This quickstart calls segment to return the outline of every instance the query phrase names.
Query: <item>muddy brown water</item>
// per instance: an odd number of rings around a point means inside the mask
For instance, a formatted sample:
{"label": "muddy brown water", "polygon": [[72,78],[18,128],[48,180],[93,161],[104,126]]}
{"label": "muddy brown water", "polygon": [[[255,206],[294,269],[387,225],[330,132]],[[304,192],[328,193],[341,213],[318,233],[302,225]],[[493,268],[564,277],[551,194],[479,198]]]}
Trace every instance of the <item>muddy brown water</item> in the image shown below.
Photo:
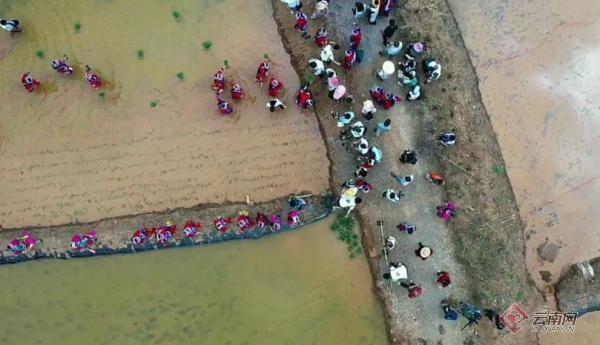
{"label": "muddy brown water", "polygon": [[295,232],[254,241],[232,242],[220,245],[70,261],[45,261],[0,267],[0,279],[3,285],[0,308],[5,316],[0,324],[0,344],[7,344],[198,344],[387,344],[383,314],[373,293],[371,277],[364,258],[349,259],[346,247],[329,228],[333,217]]}
{"label": "muddy brown water", "polygon": [[[595,215],[599,213],[600,187],[600,91],[598,62],[600,57],[600,3],[593,0],[551,1],[510,2],[503,0],[450,1],[480,81],[481,92],[499,141],[522,216],[527,224],[527,260],[529,269],[538,286],[546,285],[538,271],[546,270],[552,273],[551,281],[556,281],[564,268],[572,263],[592,258],[599,255],[600,232]],[[553,262],[541,261],[536,248],[547,241],[557,244],[561,248]]]}
{"label": "muddy brown water", "polygon": [[[27,225],[46,225],[90,221],[108,217],[214,202],[244,201],[247,193],[253,201],[264,201],[293,192],[321,192],[328,187],[328,161],[315,117],[298,111],[292,101],[299,82],[277,33],[270,0],[186,1],[137,0],[125,1],[32,1],[0,1],[0,15],[21,20],[24,31],[18,35],[0,34],[0,139],[0,225],[5,228]],[[217,113],[215,95],[211,90],[212,76],[226,59],[231,67],[225,77],[241,82],[248,99],[233,105],[237,110],[234,116],[224,118]],[[288,106],[287,111],[271,114],[265,107],[268,97],[265,86],[261,89],[254,81],[255,72],[265,53],[271,58],[272,74],[284,82],[287,91],[281,98]],[[103,97],[83,81],[81,72],[85,63],[94,68],[107,82]],[[77,69],[77,74],[69,77],[59,75],[50,68],[50,60],[67,54]],[[20,75],[27,70],[43,83],[40,91],[29,95],[20,84]],[[209,50],[202,48],[205,41],[213,43]],[[138,50],[144,50],[143,59],[138,59]],[[180,14],[179,21],[172,15],[175,10]],[[185,80],[180,81],[177,76],[181,71]],[[44,58],[36,57],[39,50]]]}

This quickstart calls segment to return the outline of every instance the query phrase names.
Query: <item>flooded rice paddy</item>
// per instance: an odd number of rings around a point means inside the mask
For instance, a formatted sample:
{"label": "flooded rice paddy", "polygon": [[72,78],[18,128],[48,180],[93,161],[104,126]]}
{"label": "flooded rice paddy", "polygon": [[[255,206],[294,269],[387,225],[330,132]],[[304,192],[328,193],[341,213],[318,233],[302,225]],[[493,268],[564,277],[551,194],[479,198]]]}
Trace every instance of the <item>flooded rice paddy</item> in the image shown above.
{"label": "flooded rice paddy", "polygon": [[[271,2],[262,0],[185,0],[71,1],[16,0],[0,2],[0,17],[18,18],[24,31],[14,35],[4,32],[0,36],[0,178],[0,223],[4,228],[33,225],[46,225],[91,221],[103,218],[213,202],[244,201],[247,193],[253,201],[264,201],[293,192],[307,191],[317,193],[327,189],[328,160],[315,117],[308,113],[302,115],[293,104],[293,90],[298,90],[299,82],[281,42],[272,15]],[[225,72],[228,83],[235,79],[246,91],[246,99],[233,105],[237,110],[232,117],[223,118],[217,112],[215,95],[211,88],[213,75],[225,60],[231,68]],[[267,89],[254,82],[256,70],[266,53],[271,60],[271,74],[284,82],[287,91],[281,99],[289,106],[287,110],[272,114],[266,109]],[[67,55],[77,70],[74,76],[62,76],[51,69],[50,60]],[[101,92],[93,90],[83,79],[82,72],[87,63],[105,80],[106,86]],[[28,71],[43,83],[41,89],[29,95],[20,84],[21,74]],[[228,86],[224,98],[231,102]]]}
{"label": "flooded rice paddy", "polygon": [[267,344],[386,344],[384,321],[379,306],[372,293],[370,274],[364,258],[349,259],[346,248],[329,229],[330,218],[295,232],[254,241],[235,242],[200,248],[179,249],[129,255],[65,261],[45,261],[0,267],[0,280],[3,284],[0,308],[4,316],[0,325],[0,344],[42,344]]}
{"label": "flooded rice paddy", "polygon": [[[503,0],[450,0],[451,4],[480,81],[481,92],[499,141],[522,216],[527,224],[527,259],[530,272],[540,287],[544,285],[539,271],[550,271],[552,283],[558,279],[563,269],[572,263],[593,258],[599,255],[600,232],[595,215],[599,214],[600,186],[600,90],[598,61],[600,56],[600,2],[593,0],[556,1],[541,1],[514,2]],[[553,261],[542,261],[537,254],[537,248],[547,241],[560,249]]]}

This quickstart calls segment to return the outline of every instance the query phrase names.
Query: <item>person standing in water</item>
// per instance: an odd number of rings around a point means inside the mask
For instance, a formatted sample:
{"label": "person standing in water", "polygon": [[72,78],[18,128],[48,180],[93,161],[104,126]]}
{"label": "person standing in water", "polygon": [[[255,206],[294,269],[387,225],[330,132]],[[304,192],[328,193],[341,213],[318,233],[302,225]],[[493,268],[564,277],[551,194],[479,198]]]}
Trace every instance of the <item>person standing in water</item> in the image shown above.
{"label": "person standing in water", "polygon": [[85,79],[92,88],[96,89],[96,90],[101,88],[103,84],[103,83],[101,79],[97,74],[93,73],[92,72],[90,66],[87,65],[85,66],[86,70],[84,77]]}
{"label": "person standing in water", "polygon": [[19,20],[14,19],[10,20],[5,19],[1,19],[0,22],[0,28],[8,32],[14,33],[16,32],[20,32],[22,31]]}
{"label": "person standing in water", "polygon": [[29,93],[33,92],[36,88],[37,87],[41,85],[40,81],[33,79],[30,72],[27,72],[22,75],[21,80],[23,86]]}

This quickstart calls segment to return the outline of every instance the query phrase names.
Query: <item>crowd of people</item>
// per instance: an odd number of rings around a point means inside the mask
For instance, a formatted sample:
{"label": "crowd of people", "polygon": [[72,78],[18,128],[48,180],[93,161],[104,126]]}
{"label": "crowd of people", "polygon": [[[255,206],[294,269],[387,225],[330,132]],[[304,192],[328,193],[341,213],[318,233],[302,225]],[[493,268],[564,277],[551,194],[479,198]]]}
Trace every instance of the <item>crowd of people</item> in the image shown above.
{"label": "crowd of people", "polygon": [[[367,180],[368,174],[380,165],[384,155],[380,145],[381,137],[390,131],[393,122],[391,113],[383,116],[383,120],[371,126],[371,121],[382,112],[388,112],[402,101],[401,97],[376,84],[369,91],[370,99],[362,99],[360,115],[351,110],[343,112],[332,112],[332,118],[341,130],[339,138],[346,149],[359,164],[352,173],[352,177],[341,185],[340,197],[336,201],[333,209],[344,209],[347,216],[357,207],[365,203],[365,195],[377,188]],[[308,66],[319,80],[323,81],[333,105],[343,101],[350,108],[355,99],[350,94],[349,86],[343,83],[340,74],[334,69],[339,66],[348,73],[362,60],[364,52],[360,49],[363,37],[359,22],[365,17],[369,25],[376,25],[378,18],[391,16],[394,6],[394,0],[374,0],[369,4],[357,2],[352,10],[355,20],[344,50],[341,43],[330,40],[325,23],[315,21],[318,27],[314,34],[314,43],[320,50],[320,56],[308,59]],[[432,55],[431,49],[426,42],[411,42],[407,45],[394,38],[398,29],[395,19],[389,19],[381,32],[383,49],[378,53],[386,59],[375,75],[381,82],[392,78],[397,70],[397,85],[406,91],[404,99],[411,102],[417,102],[424,97],[423,85],[438,81],[442,74],[442,66]],[[400,188],[383,186],[380,193],[383,199],[391,203],[400,203],[405,196],[404,188],[416,181],[427,181],[436,186],[445,185],[445,178],[437,172],[430,171],[420,180],[411,175],[390,174]],[[400,262],[388,261],[389,269],[382,277],[406,289],[408,298],[417,298],[423,294],[423,286],[412,281],[407,266]],[[444,319],[455,320],[460,313],[469,320],[469,324],[477,323],[482,314],[475,307],[462,302],[458,312],[444,299],[441,304]],[[310,38],[309,23],[301,2],[294,0],[280,0],[287,3],[296,20],[294,27],[306,39]],[[448,201],[436,207],[436,214],[441,220],[450,221],[456,214],[455,203]],[[433,270],[432,279],[442,288],[447,288],[452,284],[451,273],[446,270]],[[320,0],[315,3],[315,11],[310,19],[326,20],[329,13],[328,0]],[[450,131],[437,134],[436,139],[441,148],[450,148],[457,142],[456,134]],[[434,250],[422,240],[414,251],[414,255],[424,262],[434,255]],[[402,164],[415,165],[418,161],[416,149],[405,149],[398,158]],[[408,222],[402,222],[395,227],[400,234],[414,235],[418,227]],[[386,259],[396,246],[396,237],[390,236],[384,240],[383,249]],[[486,308],[486,314],[493,322],[497,321],[497,313]],[[336,52],[341,50],[343,54],[338,59]]]}

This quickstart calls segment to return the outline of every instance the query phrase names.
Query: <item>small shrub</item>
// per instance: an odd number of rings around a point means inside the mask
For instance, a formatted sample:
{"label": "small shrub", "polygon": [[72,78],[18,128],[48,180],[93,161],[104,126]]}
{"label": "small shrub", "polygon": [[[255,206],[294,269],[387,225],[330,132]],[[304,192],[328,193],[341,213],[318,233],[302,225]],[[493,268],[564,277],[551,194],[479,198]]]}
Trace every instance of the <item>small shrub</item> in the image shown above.
{"label": "small shrub", "polygon": [[362,249],[358,235],[355,233],[354,228],[355,222],[354,218],[350,217],[341,214],[337,216],[335,222],[331,226],[332,231],[336,232],[338,239],[342,241],[346,244],[351,258],[354,258],[362,254]]}
{"label": "small shrub", "polygon": [[139,50],[138,49],[137,54],[139,60],[143,60],[144,58],[144,52],[143,50]]}
{"label": "small shrub", "polygon": [[41,59],[44,58],[45,54],[43,50],[37,50],[36,52],[36,56]]}
{"label": "small shrub", "polygon": [[270,60],[270,58],[268,54],[266,52],[265,54],[264,52],[263,57],[265,60]]}
{"label": "small shrub", "polygon": [[105,99],[104,98],[106,94],[104,91],[100,91],[98,94],[98,95],[101,99]]}
{"label": "small shrub", "polygon": [[180,21],[181,20],[181,16],[180,12],[176,11],[172,11],[172,14],[174,18],[176,21]]}
{"label": "small shrub", "polygon": [[224,63],[225,69],[229,69],[230,67],[229,62],[228,60],[224,60]]}
{"label": "small shrub", "polygon": [[81,28],[81,24],[78,22],[77,21],[74,25],[74,29],[76,32],[80,32]]}
{"label": "small shrub", "polygon": [[212,46],[212,42],[210,41],[204,41],[202,44],[203,47],[205,51],[208,51]]}
{"label": "small shrub", "polygon": [[179,80],[182,81],[184,80],[184,73],[182,72],[178,72],[180,73],[176,73],[178,74],[176,75]]}
{"label": "small shrub", "polygon": [[150,106],[151,108],[155,108],[158,104],[158,101],[154,100],[150,102]]}

